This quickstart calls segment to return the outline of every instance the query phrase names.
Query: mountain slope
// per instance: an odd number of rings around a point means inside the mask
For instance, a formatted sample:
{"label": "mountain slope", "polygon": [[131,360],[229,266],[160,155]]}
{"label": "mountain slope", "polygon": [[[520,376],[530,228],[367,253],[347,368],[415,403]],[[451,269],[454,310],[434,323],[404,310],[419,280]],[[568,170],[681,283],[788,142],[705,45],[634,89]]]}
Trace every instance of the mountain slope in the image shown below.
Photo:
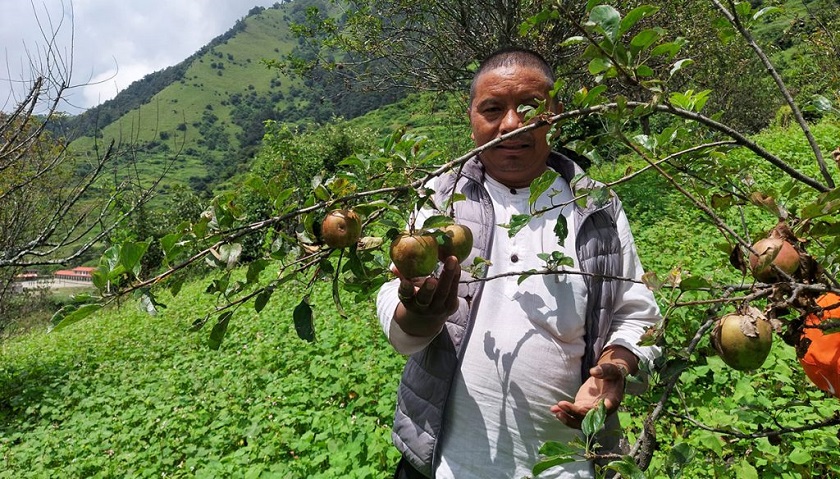
{"label": "mountain slope", "polygon": [[187,183],[196,191],[211,192],[214,186],[241,168],[253,154],[264,132],[263,121],[270,119],[286,122],[326,121],[333,117],[357,115],[388,102],[391,98],[381,95],[348,95],[340,102],[333,102],[332,78],[325,72],[320,72],[305,80],[266,66],[265,60],[279,59],[303,46],[291,33],[291,23],[302,21],[307,9],[316,7],[322,11],[334,13],[335,6],[323,0],[297,0],[267,8],[256,7],[228,31],[179,64],[147,76],[133,84],[113,99],[74,119],[74,129],[86,135],[74,142],[73,147],[78,151],[87,151],[112,139],[131,148],[141,180],[147,183],[161,174],[165,165],[177,156],[164,182],[164,193],[170,184]]}

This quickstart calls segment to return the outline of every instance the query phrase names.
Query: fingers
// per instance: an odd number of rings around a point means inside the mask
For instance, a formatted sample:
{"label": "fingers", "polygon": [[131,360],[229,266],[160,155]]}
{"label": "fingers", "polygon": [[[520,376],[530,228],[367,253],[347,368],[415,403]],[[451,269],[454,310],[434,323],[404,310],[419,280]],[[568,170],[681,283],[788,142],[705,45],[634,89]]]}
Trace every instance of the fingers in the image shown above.
{"label": "fingers", "polygon": [[588,407],[579,406],[567,401],[561,401],[550,408],[551,412],[555,414],[555,417],[568,427],[576,429],[581,429],[582,422],[587,412],[592,408]]}
{"label": "fingers", "polygon": [[455,256],[447,258],[444,262],[444,267],[439,278],[432,277],[407,279],[402,278],[398,289],[398,297],[408,311],[416,314],[429,315],[452,314],[458,308],[458,282],[460,278],[460,266]]}
{"label": "fingers", "polygon": [[590,371],[590,375],[593,377],[606,380],[624,380],[626,375],[625,371],[617,365],[612,363],[605,363],[593,367]]}

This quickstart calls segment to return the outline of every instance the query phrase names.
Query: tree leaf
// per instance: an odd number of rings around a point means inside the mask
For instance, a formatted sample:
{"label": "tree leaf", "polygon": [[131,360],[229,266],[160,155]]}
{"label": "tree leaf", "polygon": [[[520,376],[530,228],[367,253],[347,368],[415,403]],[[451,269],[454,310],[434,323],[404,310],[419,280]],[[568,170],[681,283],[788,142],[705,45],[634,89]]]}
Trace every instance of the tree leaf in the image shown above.
{"label": "tree leaf", "polygon": [[562,215],[559,215],[556,223],[554,228],[554,232],[558,240],[558,244],[562,247],[568,235],[568,227],[566,218]]}
{"label": "tree leaf", "polygon": [[529,196],[529,205],[535,205],[539,197],[543,195],[554,183],[559,175],[560,174],[550,169],[548,169],[532,182],[529,188],[530,193]]}
{"label": "tree leaf", "polygon": [[508,234],[510,238],[514,237],[517,233],[529,223],[532,217],[530,214],[517,214],[512,216],[509,224],[504,225],[500,225],[500,226],[508,228]]}
{"label": "tree leaf", "polygon": [[685,466],[693,460],[696,454],[696,450],[690,445],[687,443],[681,442],[674,445],[669,453],[665,466],[667,471],[669,472],[669,477],[678,477]]}
{"label": "tree leaf", "polygon": [[680,291],[685,291],[706,289],[711,287],[711,285],[705,278],[698,276],[691,276],[681,280],[679,284]]}
{"label": "tree leaf", "polygon": [[453,218],[445,215],[433,215],[426,219],[423,224],[422,229],[431,229],[438,228],[449,225],[454,223]]}
{"label": "tree leaf", "polygon": [[687,59],[682,59],[675,62],[670,71],[669,75],[672,76],[685,67],[692,65],[695,62],[691,59],[685,58]]}
{"label": "tree leaf", "polygon": [[626,456],[619,460],[610,462],[605,468],[618,472],[622,478],[631,479],[645,479],[645,475],[636,464],[632,457]]}
{"label": "tree leaf", "polygon": [[232,311],[226,311],[220,315],[209,336],[208,341],[208,345],[210,349],[215,350],[219,349],[224,338],[225,337],[229,322],[233,315]]}
{"label": "tree leaf", "polygon": [[588,70],[592,75],[596,75],[603,72],[613,66],[612,61],[607,58],[598,57],[591,60],[588,66]]}
{"label": "tree leaf", "polygon": [[151,242],[151,237],[149,239],[143,242],[126,242],[121,245],[119,255],[120,264],[124,267],[126,271],[130,271],[135,277],[139,277],[141,268],[141,260],[148,248]]}
{"label": "tree leaf", "polygon": [[315,333],[312,318],[313,316],[311,307],[309,303],[309,295],[306,295],[302,300],[295,308],[293,314],[294,325],[298,337],[304,340],[311,342],[315,340]]}
{"label": "tree leaf", "polygon": [[259,277],[261,273],[270,263],[267,259],[257,259],[249,264],[247,273],[246,274],[246,280],[247,284],[254,284],[259,282]]}
{"label": "tree leaf", "polygon": [[779,7],[770,6],[762,8],[758,11],[752,16],[752,20],[757,20],[763,16],[771,14],[778,13],[782,11]]}
{"label": "tree leaf", "polygon": [[641,20],[647,16],[651,15],[658,11],[659,7],[648,5],[642,5],[635,8],[628,12],[625,17],[621,20],[618,35],[620,36],[629,31]]}
{"label": "tree leaf", "polygon": [[532,469],[532,473],[535,477],[549,469],[556,466],[576,461],[575,457],[567,456],[558,456],[537,462]]}
{"label": "tree leaf", "polygon": [[274,291],[274,287],[266,287],[256,296],[254,306],[255,312],[260,313],[264,309]]}
{"label": "tree leaf", "polygon": [[70,305],[66,306],[53,315],[52,320],[53,324],[55,324],[50,330],[51,332],[63,329],[87,317],[103,307],[99,304],[86,304],[81,306]]}
{"label": "tree leaf", "polygon": [[619,31],[621,18],[619,12],[613,7],[609,5],[598,5],[591,10],[589,20],[599,26],[607,38],[614,43],[618,35]]}
{"label": "tree leaf", "polygon": [[586,42],[587,40],[584,36],[572,36],[567,38],[558,45],[561,47],[565,47],[575,45]]}
{"label": "tree leaf", "polygon": [[600,400],[597,406],[588,411],[582,422],[581,427],[582,431],[587,437],[591,437],[603,429],[606,417],[606,408],[603,400]]}

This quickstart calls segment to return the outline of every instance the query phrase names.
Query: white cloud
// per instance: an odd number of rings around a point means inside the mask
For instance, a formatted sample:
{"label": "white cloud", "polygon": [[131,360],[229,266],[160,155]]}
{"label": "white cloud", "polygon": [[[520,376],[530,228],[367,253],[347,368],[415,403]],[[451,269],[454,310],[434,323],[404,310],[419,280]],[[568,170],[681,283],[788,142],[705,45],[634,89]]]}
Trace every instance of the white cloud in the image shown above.
{"label": "white cloud", "polygon": [[[70,103],[81,108],[91,107],[115,96],[117,92],[146,75],[178,63],[192,54],[212,39],[228,30],[254,6],[270,6],[277,0],[148,0],[144,1],[96,0],[43,0],[32,3],[20,0],[0,0],[0,43],[3,47],[0,71],[0,109],[8,110],[20,95],[21,85],[8,80],[31,79],[32,73],[27,64],[27,47],[31,57],[35,47],[42,51],[47,42],[40,33],[37,18],[48,35],[63,21],[56,43],[67,59],[72,49],[74,84],[90,84],[71,92]],[[74,113],[79,109],[67,108]],[[14,87],[16,97],[11,96]]]}

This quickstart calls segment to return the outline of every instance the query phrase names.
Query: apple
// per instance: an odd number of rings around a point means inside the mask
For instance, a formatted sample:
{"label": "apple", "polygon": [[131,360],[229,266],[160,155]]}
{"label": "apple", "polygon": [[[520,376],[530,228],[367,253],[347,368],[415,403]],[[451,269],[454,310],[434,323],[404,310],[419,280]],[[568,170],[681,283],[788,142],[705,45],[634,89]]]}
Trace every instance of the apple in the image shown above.
{"label": "apple", "polygon": [[439,229],[443,232],[442,243],[438,245],[438,260],[443,261],[450,256],[456,256],[459,262],[463,262],[469,255],[471,251],[473,243],[473,236],[471,230],[467,226],[459,224],[451,224]]}
{"label": "apple", "polygon": [[757,309],[751,307],[743,313],[733,313],[725,315],[717,321],[711,335],[712,345],[726,364],[736,370],[753,370],[759,368],[767,358],[771,349],[773,332],[771,324]]}
{"label": "apple", "polygon": [[438,244],[433,234],[420,232],[412,234],[404,233],[397,236],[390,245],[390,254],[392,262],[403,277],[410,278],[428,276],[436,269],[438,261]]}
{"label": "apple", "polygon": [[751,247],[757,254],[751,253],[749,257],[750,269],[754,278],[759,281],[767,283],[773,282],[779,279],[771,264],[776,266],[783,271],[790,275],[796,272],[800,265],[800,255],[791,243],[781,238],[775,237],[769,237],[758,241]]}
{"label": "apple", "polygon": [[323,220],[321,227],[321,238],[329,247],[339,249],[348,247],[357,243],[361,235],[361,220],[353,210],[331,210]]}

